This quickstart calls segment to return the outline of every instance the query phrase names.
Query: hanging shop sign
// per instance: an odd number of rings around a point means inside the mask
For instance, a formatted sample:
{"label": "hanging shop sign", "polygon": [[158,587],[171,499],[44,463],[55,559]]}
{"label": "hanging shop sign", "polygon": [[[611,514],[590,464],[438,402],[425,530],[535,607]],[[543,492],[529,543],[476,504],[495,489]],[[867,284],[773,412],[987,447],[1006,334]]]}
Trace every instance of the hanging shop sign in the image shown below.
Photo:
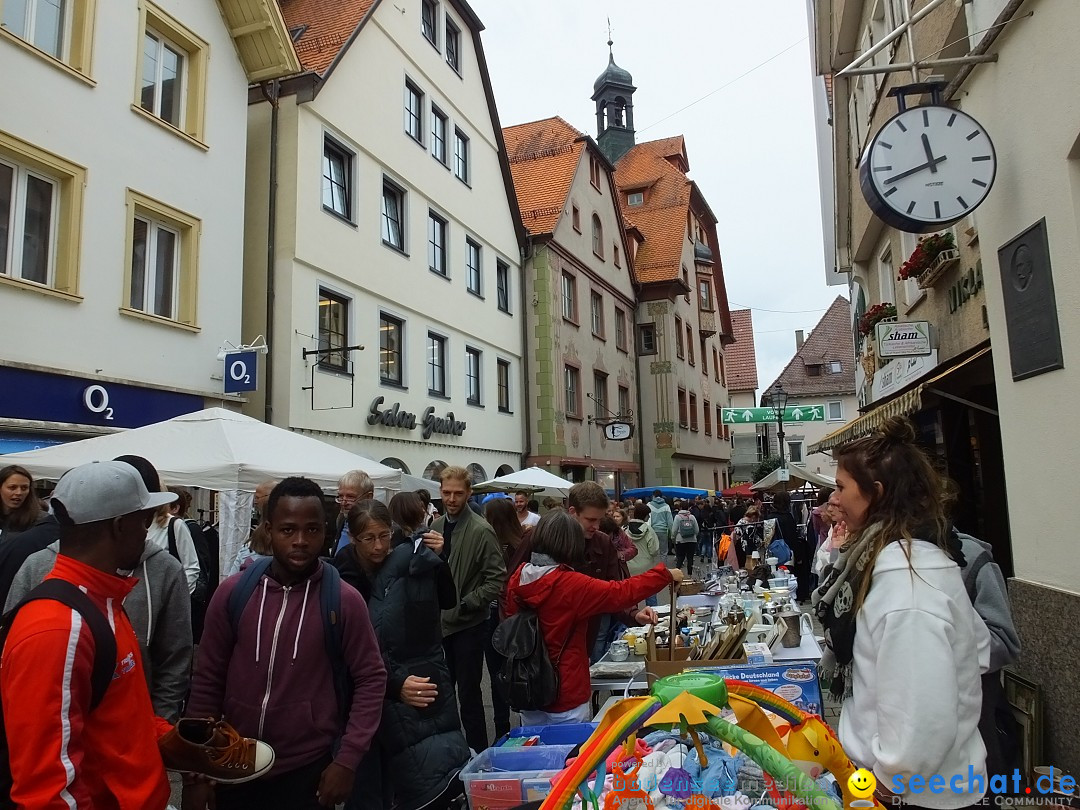
{"label": "hanging shop sign", "polygon": [[608,423],[603,426],[603,430],[605,438],[612,441],[626,441],[633,437],[633,424],[621,421],[614,421]]}
{"label": "hanging shop sign", "polygon": [[385,401],[384,397],[378,396],[371,403],[367,420],[369,425],[378,425],[412,431],[419,427],[423,439],[428,440],[434,434],[462,436],[466,428],[466,422],[456,420],[453,411],[448,412],[445,417],[436,416],[434,406],[427,407],[419,418],[416,414],[403,409],[398,401],[387,407],[382,407]]}
{"label": "hanging shop sign", "polygon": [[245,350],[243,351],[226,353],[224,360],[224,394],[254,391],[258,389],[258,371],[257,358],[258,354],[256,350]]}
{"label": "hanging shop sign", "polygon": [[898,357],[927,356],[932,352],[929,322],[920,322],[890,323],[880,322],[875,325],[878,357],[887,358]]}

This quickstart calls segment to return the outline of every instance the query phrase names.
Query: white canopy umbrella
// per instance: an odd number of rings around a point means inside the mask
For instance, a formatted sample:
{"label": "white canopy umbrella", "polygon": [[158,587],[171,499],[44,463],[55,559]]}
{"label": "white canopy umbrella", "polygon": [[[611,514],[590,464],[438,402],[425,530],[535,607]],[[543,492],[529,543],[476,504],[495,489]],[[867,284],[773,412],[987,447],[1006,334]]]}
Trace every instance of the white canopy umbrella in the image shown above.
{"label": "white canopy umbrella", "polygon": [[81,464],[130,454],[148,458],[167,484],[218,490],[221,494],[218,505],[219,556],[220,570],[224,573],[250,532],[252,493],[261,481],[299,475],[310,478],[325,490],[335,492],[339,478],[350,470],[362,470],[372,477],[378,497],[385,500],[388,493],[400,488],[401,472],[316,439],[289,430],[271,426],[250,417],[221,408],[209,408],[154,424],[32,451],[0,455],[0,465],[20,464],[41,480],[58,480],[66,471]]}
{"label": "white canopy umbrella", "polygon": [[819,488],[835,488],[836,484],[835,479],[829,476],[794,466],[784,468],[778,468],[751,486],[751,490],[773,492],[797,489],[808,483]]}
{"label": "white canopy umbrella", "polygon": [[560,497],[565,497],[572,486],[572,482],[555,475],[537,466],[533,466],[524,470],[495,478],[473,486],[473,492],[480,494],[492,492],[515,492],[536,493],[550,490],[559,493]]}
{"label": "white canopy umbrella", "polygon": [[297,475],[310,478],[328,491],[336,491],[337,480],[349,470],[361,470],[371,476],[376,488],[395,490],[399,488],[401,473],[397,470],[316,439],[221,408],[209,408],[147,426],[31,451],[0,456],[4,464],[24,465],[37,479],[56,480],[67,470],[84,463],[130,454],[143,456],[153,464],[168,484],[224,491],[252,492],[261,481]]}

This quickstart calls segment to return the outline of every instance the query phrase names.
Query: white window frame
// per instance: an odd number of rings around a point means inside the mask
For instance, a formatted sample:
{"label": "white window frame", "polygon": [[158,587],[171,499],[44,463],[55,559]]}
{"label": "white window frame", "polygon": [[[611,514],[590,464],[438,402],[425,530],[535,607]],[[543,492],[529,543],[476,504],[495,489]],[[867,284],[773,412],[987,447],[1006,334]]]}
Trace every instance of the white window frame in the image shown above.
{"label": "white window frame", "polygon": [[[8,214],[6,246],[5,254],[0,256],[0,274],[29,283],[49,287],[55,286],[56,276],[57,244],[60,214],[61,182],[56,178],[30,168],[8,158],[0,157],[0,163],[12,170],[12,198]],[[51,188],[49,215],[49,231],[47,235],[47,256],[46,279],[44,282],[23,276],[25,249],[27,188],[30,178],[48,184]]]}
{"label": "white window frame", "polygon": [[581,418],[580,368],[572,365],[564,365],[564,394],[566,411],[569,416]]}
{"label": "white window frame", "polygon": [[482,350],[467,345],[465,363],[466,397],[467,404],[478,406],[482,406]]}
{"label": "white window frame", "polygon": [[628,207],[637,207],[643,205],[644,192],[632,192],[627,194],[627,203]]}
{"label": "white window frame", "polygon": [[627,351],[627,318],[626,311],[617,305],[615,308],[615,342],[618,350]]}
{"label": "white window frame", "polygon": [[[69,62],[72,30],[73,3],[80,0],[62,0],[58,32],[59,44],[58,53],[41,46],[36,40],[39,9],[44,0],[26,0],[22,5],[24,12],[24,30],[18,31],[12,28],[4,20],[4,29],[43,53],[65,63]],[[19,0],[4,0],[0,5],[7,12],[16,5]]]}
{"label": "white window frame", "polygon": [[[805,465],[805,443],[802,439],[793,440],[785,438],[786,448],[785,456],[789,463],[802,466]],[[793,448],[797,448],[798,454],[798,459],[794,458]]]}
{"label": "white window frame", "polygon": [[602,294],[592,289],[590,296],[590,318],[592,331],[593,335],[602,338],[605,336],[604,302]]}
{"label": "white window frame", "polygon": [[[182,131],[186,129],[186,121],[189,66],[192,56],[184,47],[148,24],[143,32],[143,44],[145,49],[146,39],[152,36],[157,40],[156,73],[154,80],[154,101],[152,109],[148,109],[143,102],[140,94],[140,104],[145,112]],[[183,58],[178,78],[178,88],[175,92],[179,108],[178,121],[172,121],[161,115],[163,61],[162,56],[166,47]],[[140,81],[145,82],[144,66],[145,51],[142,51],[140,61]],[[144,87],[141,83],[141,92]]]}
{"label": "white window frame", "polygon": [[576,279],[573,275],[563,272],[561,280],[561,303],[562,317],[567,320],[576,323],[577,317],[577,298]]}
{"label": "white window frame", "polygon": [[[843,400],[831,400],[826,403],[826,419],[830,422],[845,422],[843,412]],[[833,406],[837,406],[839,412],[839,416],[833,416],[832,413]]]}
{"label": "white window frame", "polygon": [[[127,296],[128,306],[133,310],[171,320],[177,320],[179,312],[180,282],[182,271],[182,233],[175,227],[144,213],[135,214],[134,220],[146,224],[146,244],[142,271],[143,277],[142,301],[138,302],[132,300],[134,279],[134,266],[132,268],[132,277]],[[172,255],[172,288],[170,292],[171,307],[169,312],[158,311],[156,304],[160,281],[159,276],[160,268],[153,264],[158,252],[158,241],[162,232],[171,234],[174,240]]]}

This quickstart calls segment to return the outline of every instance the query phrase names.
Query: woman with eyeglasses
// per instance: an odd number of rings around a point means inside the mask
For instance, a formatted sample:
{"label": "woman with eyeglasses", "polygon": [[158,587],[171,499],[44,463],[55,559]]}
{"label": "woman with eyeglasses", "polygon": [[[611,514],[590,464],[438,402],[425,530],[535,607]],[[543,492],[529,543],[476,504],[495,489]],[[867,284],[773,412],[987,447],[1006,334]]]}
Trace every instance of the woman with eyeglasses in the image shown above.
{"label": "woman with eyeglasses", "polygon": [[[387,688],[379,732],[356,775],[357,790],[346,806],[347,810],[381,810],[392,807],[407,810],[444,807],[463,790],[457,775],[469,758],[469,749],[461,732],[456,699],[442,644],[441,611],[457,605],[457,592],[447,563],[439,555],[443,542],[437,534],[423,531],[425,508],[416,492],[395,494],[389,508],[376,500],[359,501],[350,508],[345,525],[351,542],[333,560],[344,581],[356,587],[365,598],[387,670]],[[392,545],[396,525],[400,530],[398,545]]]}

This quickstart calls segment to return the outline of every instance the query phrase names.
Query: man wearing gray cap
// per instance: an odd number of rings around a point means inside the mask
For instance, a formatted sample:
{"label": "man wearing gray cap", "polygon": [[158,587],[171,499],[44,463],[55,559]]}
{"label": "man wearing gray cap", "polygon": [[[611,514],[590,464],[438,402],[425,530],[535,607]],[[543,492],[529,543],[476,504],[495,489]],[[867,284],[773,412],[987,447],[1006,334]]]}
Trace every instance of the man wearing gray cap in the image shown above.
{"label": "man wearing gray cap", "polygon": [[[0,686],[9,773],[0,768],[0,804],[7,800],[19,807],[132,807],[161,810],[168,804],[170,790],[161,751],[186,761],[182,768],[212,773],[205,756],[210,744],[178,741],[178,731],[154,714],[142,668],[138,641],[121,604],[138,581],[128,575],[139,564],[148,528],[158,508],[177,499],[175,493],[150,493],[136,469],[127,463],[111,461],[83,465],[66,473],[59,481],[50,503],[60,526],[60,551],[53,569],[18,608],[14,618],[1,632]],[[244,764],[242,780],[255,777],[273,762],[273,753],[253,740],[238,740],[229,762]],[[173,742],[159,752],[159,737]],[[217,728],[199,729],[209,737]]]}

